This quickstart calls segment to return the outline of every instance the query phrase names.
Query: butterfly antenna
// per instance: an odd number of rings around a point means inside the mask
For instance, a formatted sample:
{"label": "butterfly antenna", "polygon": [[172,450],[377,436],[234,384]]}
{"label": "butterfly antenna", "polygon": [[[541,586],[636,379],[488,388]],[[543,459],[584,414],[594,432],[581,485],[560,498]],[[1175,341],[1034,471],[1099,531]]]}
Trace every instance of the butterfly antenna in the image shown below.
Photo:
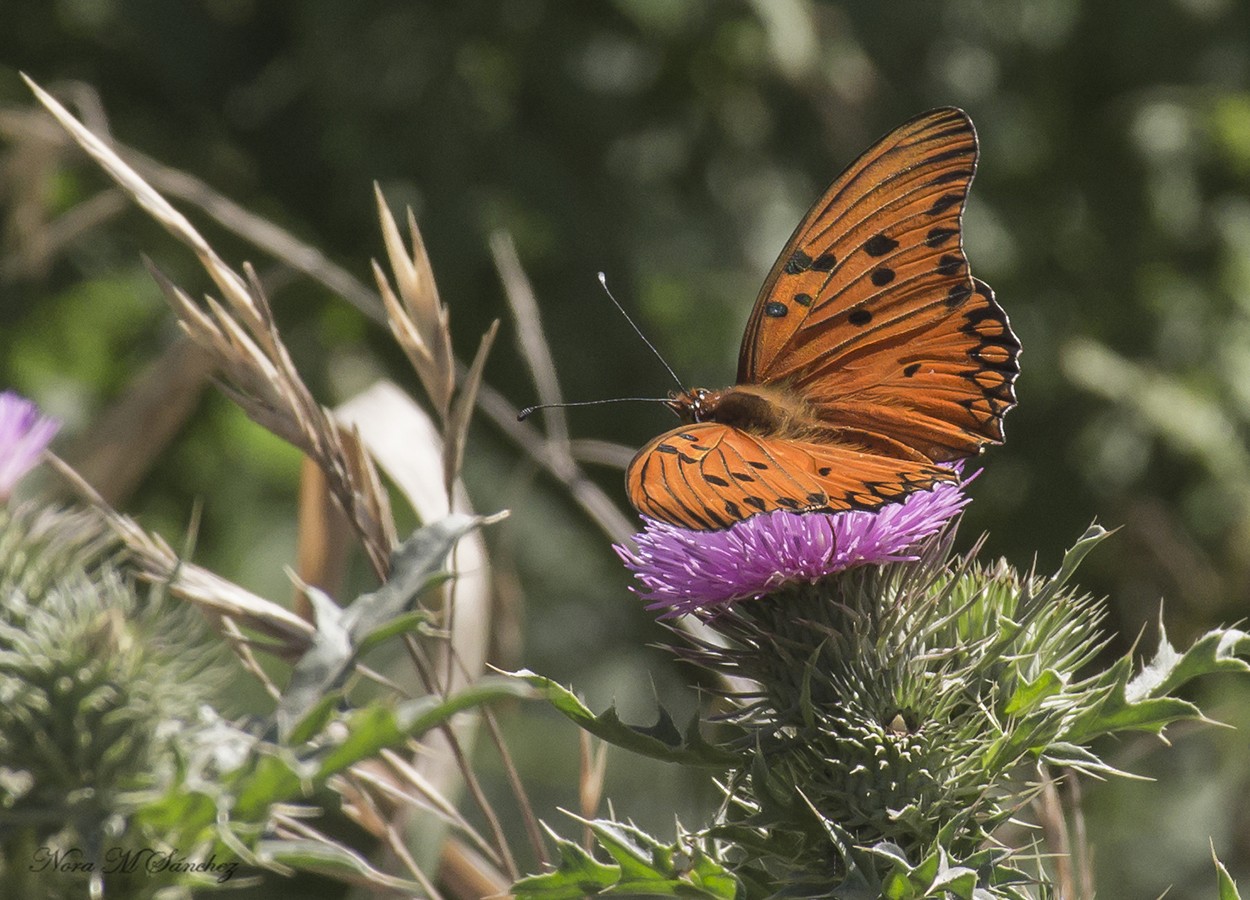
{"label": "butterfly antenna", "polygon": [[598,279],[605,292],[611,301],[641,339],[666,369],[682,391],[686,390],[678,376],[652,343],[616,299],[607,285],[605,272],[598,272]]}
{"label": "butterfly antenna", "polygon": [[523,421],[536,411],[548,408],[560,408],[586,406],[620,402],[669,402],[669,398],[629,397],[631,398],[614,398],[599,400],[540,404],[528,407],[520,411],[517,417],[519,421]]}

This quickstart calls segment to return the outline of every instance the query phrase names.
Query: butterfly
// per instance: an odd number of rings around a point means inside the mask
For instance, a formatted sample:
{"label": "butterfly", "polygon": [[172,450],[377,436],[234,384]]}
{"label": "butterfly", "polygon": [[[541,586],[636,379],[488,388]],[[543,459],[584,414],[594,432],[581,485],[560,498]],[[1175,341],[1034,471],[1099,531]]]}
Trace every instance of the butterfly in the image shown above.
{"label": "butterfly", "polygon": [[1003,417],[1014,406],[1020,344],[988,285],[972,277],[962,247],[961,218],[979,152],[973,123],[961,109],[941,108],[919,115],[883,137],[840,174],[802,220],[769,273],[752,310],[740,350],[736,385],[722,390],[696,389],[670,394],[666,403],[684,422],[645,445],[626,468],[628,498],[642,515],[694,530],[722,529],[753,515],[778,510],[807,511],[872,510],[960,476],[949,464],[1004,441]]}

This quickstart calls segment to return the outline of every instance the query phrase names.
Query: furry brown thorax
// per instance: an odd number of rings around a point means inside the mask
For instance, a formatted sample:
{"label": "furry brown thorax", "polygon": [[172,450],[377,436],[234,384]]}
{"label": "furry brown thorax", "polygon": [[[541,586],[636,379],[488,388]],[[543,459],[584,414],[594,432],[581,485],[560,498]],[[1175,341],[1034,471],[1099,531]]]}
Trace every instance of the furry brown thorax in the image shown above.
{"label": "furry brown thorax", "polygon": [[807,435],[820,424],[815,418],[814,413],[801,398],[781,388],[750,385],[731,387],[715,391],[699,388],[692,389],[684,393],[672,393],[666,404],[686,423],[715,422],[731,426],[750,433],[762,436],[799,438]]}
{"label": "furry brown thorax", "polygon": [[697,388],[681,393],[671,393],[666,405],[686,423],[714,422],[730,426],[759,437],[842,442],[860,450],[898,458],[929,462],[932,458],[888,436],[859,428],[843,427],[822,418],[814,407],[794,392],[783,387],[754,385],[735,386],[715,391]]}

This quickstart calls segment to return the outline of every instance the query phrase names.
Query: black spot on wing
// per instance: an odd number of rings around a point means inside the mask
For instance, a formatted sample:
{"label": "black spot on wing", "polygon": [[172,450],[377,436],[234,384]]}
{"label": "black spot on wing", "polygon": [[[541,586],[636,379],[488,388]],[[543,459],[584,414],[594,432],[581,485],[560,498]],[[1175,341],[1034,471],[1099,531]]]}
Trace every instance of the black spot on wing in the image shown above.
{"label": "black spot on wing", "polygon": [[646,475],[651,459],[649,458],[644,464],[640,477],[644,494],[656,517],[688,527],[709,527],[710,523],[701,517],[697,512],[686,505],[674,491],[668,475],[667,469],[661,461],[659,468],[659,480],[662,486],[662,496],[673,502],[664,502],[655,496],[645,487],[648,483]]}
{"label": "black spot on wing", "polygon": [[926,245],[930,247],[938,247],[957,234],[957,229],[942,227],[935,227],[928,232],[925,241]]}
{"label": "black spot on wing", "polygon": [[784,304],[777,301],[771,301],[764,306],[764,311],[767,316],[777,318],[784,317],[788,312],[788,308]]}
{"label": "black spot on wing", "polygon": [[939,215],[962,201],[963,197],[963,193],[949,193],[941,196],[935,201],[928,211],[928,214],[932,216]]}
{"label": "black spot on wing", "polygon": [[949,254],[943,254],[940,259],[936,271],[940,274],[949,276],[957,274],[963,266],[964,261],[960,256]]}
{"label": "black spot on wing", "polygon": [[895,271],[888,267],[882,266],[873,270],[870,277],[872,284],[879,287],[885,286],[894,280],[895,276]]}
{"label": "black spot on wing", "polygon": [[913,363],[906,366],[903,370],[904,377],[913,377],[920,368],[920,363]]}
{"label": "black spot on wing", "polygon": [[847,318],[850,324],[857,326],[863,326],[871,322],[873,316],[871,312],[861,308],[851,311]]}
{"label": "black spot on wing", "polygon": [[878,234],[869,239],[864,245],[864,250],[871,256],[876,257],[880,257],[885,255],[896,249],[899,245],[897,241],[883,234]]}
{"label": "black spot on wing", "polygon": [[744,502],[751,506],[752,506],[761,511],[765,509],[767,505],[766,501],[762,498],[757,496],[748,496],[744,498]]}
{"label": "black spot on wing", "polygon": [[833,253],[827,252],[817,257],[813,262],[811,267],[813,270],[826,273],[832,271],[836,265],[836,258]]}
{"label": "black spot on wing", "polygon": [[972,295],[972,289],[969,285],[960,284],[951,287],[944,302],[949,307],[953,308],[961,305]]}
{"label": "black spot on wing", "polygon": [[704,472],[703,479],[712,484],[722,487],[730,487],[730,482],[718,476]]}
{"label": "black spot on wing", "polygon": [[810,294],[802,293],[798,293],[793,298],[795,303],[801,306],[807,307],[811,306],[813,299]]}
{"label": "black spot on wing", "polygon": [[813,260],[808,254],[801,250],[796,250],[787,262],[784,268],[785,273],[793,275],[799,274],[811,268]]}

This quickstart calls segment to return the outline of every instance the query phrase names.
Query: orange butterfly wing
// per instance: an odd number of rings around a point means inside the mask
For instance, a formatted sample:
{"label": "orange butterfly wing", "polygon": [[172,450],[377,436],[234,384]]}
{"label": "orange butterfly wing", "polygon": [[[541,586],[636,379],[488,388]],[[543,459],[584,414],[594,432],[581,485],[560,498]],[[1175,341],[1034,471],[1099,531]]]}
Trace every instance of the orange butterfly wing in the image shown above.
{"label": "orange butterfly wing", "polygon": [[915,118],[884,137],[843,172],[801,222],[772,269],[753,308],[740,353],[738,382],[770,387],[799,398],[815,426],[805,438],[747,431],[714,421],[679,427],[652,441],[637,454],[626,473],[630,499],[643,514],[694,529],[722,528],[756,513],[780,509],[870,509],[957,476],[939,463],[966,457],[1003,438],[1002,418],[1013,405],[1020,345],[989,288],[969,275],[960,232],[962,211],[976,163],[978,145],[970,119],[959,109],[938,109]]}
{"label": "orange butterfly wing", "polygon": [[1002,417],[1013,406],[1020,345],[989,288],[969,275],[959,224],[977,159],[977,141],[971,121],[960,109],[938,109],[905,123],[862,155],[832,185],[802,221],[764,283],[749,321],[739,357],[738,383],[785,384],[814,406],[821,421],[881,434],[940,462],[963,458],[1003,439]]}
{"label": "orange butterfly wing", "polygon": [[637,454],[627,473],[627,489],[634,504],[644,515],[696,530],[723,528],[756,513],[785,509],[790,511],[870,509],[954,477],[950,470],[934,465],[863,452],[844,444],[769,438],[719,423],[707,422],[682,426],[655,439]]}

